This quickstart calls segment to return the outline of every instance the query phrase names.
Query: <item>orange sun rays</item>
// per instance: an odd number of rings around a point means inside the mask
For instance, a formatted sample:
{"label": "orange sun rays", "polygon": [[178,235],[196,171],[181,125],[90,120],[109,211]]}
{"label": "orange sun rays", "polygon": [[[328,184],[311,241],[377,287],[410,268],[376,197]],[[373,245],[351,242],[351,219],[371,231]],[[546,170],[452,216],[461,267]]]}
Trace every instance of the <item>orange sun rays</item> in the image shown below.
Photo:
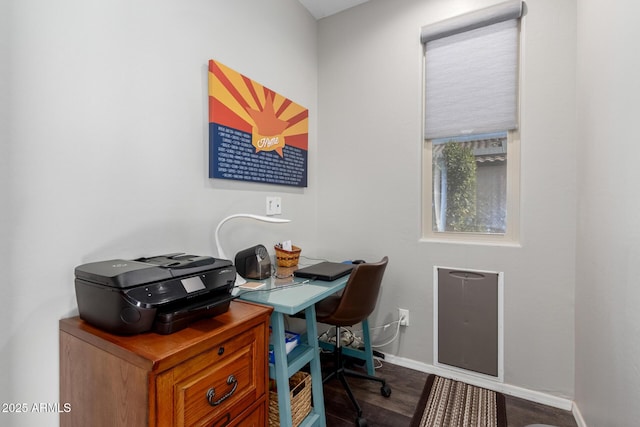
{"label": "orange sun rays", "polygon": [[214,60],[209,60],[209,97],[214,99],[209,105],[224,105],[227,110],[224,115],[217,115],[215,109],[211,107],[209,115],[210,122],[218,122],[222,119],[230,123],[220,123],[228,126],[232,123],[244,122],[247,128],[251,128],[253,135],[253,144],[257,151],[277,151],[279,155],[283,156],[282,149],[284,144],[307,150],[308,132],[308,110],[301,106]]}

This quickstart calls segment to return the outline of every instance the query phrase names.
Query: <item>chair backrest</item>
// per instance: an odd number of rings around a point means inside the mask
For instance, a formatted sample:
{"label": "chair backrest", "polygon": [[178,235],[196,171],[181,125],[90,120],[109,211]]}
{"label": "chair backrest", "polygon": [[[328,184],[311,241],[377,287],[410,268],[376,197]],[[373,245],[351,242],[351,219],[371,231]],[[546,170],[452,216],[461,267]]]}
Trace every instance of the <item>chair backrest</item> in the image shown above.
{"label": "chair backrest", "polygon": [[383,277],[389,258],[385,256],[380,262],[358,264],[352,271],[339,302],[334,310],[324,322],[339,326],[350,326],[360,322],[368,317],[375,309]]}

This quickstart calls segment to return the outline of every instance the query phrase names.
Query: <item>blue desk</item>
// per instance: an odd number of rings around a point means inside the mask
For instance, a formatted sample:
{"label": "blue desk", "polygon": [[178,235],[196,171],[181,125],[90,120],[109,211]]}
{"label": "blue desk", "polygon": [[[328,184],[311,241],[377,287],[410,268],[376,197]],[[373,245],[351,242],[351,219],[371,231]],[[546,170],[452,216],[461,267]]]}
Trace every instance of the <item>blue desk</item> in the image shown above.
{"label": "blue desk", "polygon": [[[310,367],[313,403],[314,405],[311,412],[299,426],[304,427],[315,426],[326,427],[326,423],[323,394],[322,376],[319,355],[318,333],[315,318],[315,304],[346,286],[349,275],[331,282],[314,281],[304,284],[289,286],[293,282],[303,282],[298,278],[285,280],[275,279],[265,279],[266,287],[256,291],[249,291],[241,290],[238,294],[240,299],[261,304],[272,306],[274,310],[271,316],[272,340],[274,348],[275,364],[269,364],[269,377],[275,379],[278,387],[278,397],[280,420],[280,425],[284,427],[292,427],[291,405],[289,391],[289,378],[308,363]],[[286,354],[285,341],[284,315],[292,315],[304,310],[306,319],[306,339],[288,355]]]}

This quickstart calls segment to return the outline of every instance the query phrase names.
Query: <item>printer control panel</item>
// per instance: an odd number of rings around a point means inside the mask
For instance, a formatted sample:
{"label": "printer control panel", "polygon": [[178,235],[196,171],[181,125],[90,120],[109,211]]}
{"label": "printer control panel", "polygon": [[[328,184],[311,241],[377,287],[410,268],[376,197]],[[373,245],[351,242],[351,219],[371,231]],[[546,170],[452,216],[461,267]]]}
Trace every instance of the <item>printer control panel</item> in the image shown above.
{"label": "printer control panel", "polygon": [[188,298],[228,284],[228,280],[219,280],[227,278],[219,277],[218,270],[212,274],[203,274],[195,276],[159,282],[133,288],[125,291],[125,294],[140,307],[149,308],[170,303],[174,301],[181,300]]}

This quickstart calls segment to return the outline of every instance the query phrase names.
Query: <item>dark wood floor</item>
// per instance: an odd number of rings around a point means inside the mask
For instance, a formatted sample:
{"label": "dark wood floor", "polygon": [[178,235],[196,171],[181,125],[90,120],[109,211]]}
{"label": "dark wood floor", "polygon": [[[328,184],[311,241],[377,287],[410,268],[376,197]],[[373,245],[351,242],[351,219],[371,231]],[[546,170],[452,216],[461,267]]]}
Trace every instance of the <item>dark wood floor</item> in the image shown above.
{"label": "dark wood floor", "polygon": [[[426,380],[428,374],[385,362],[381,368],[377,370],[377,376],[385,378],[392,391],[391,397],[385,398],[380,394],[380,383],[351,378],[347,379],[363,410],[363,416],[367,419],[369,427],[400,427],[409,425]],[[571,412],[549,407],[506,395],[508,427],[522,427],[532,424],[548,424],[560,427],[578,427]],[[351,427],[355,425],[355,412],[339,381],[332,380],[324,384],[325,405],[328,427]],[[323,370],[331,368],[323,361]]]}

